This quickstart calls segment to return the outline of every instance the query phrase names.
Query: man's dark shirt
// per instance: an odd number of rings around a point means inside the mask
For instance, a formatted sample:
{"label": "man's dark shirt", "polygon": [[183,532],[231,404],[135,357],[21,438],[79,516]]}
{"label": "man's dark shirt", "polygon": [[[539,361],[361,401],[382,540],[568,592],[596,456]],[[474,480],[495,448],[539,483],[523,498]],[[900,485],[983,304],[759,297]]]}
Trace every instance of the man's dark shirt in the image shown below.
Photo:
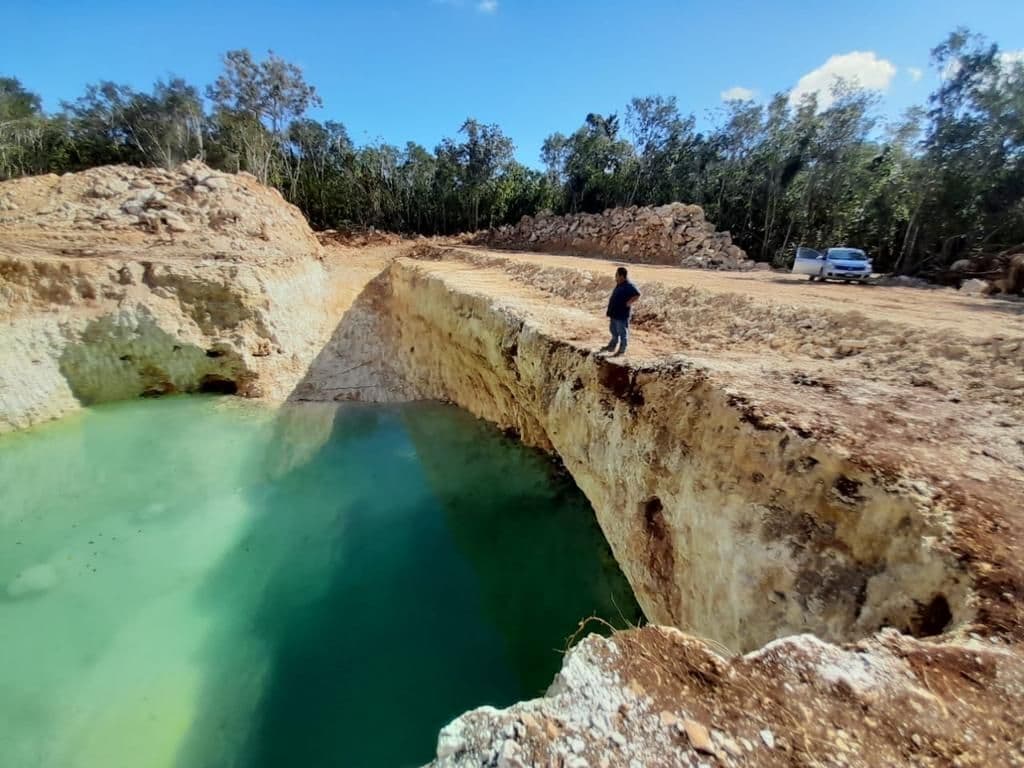
{"label": "man's dark shirt", "polygon": [[628,280],[627,280],[615,286],[612,292],[606,313],[610,319],[628,322],[631,309],[627,302],[633,297],[637,297],[641,294],[634,285]]}

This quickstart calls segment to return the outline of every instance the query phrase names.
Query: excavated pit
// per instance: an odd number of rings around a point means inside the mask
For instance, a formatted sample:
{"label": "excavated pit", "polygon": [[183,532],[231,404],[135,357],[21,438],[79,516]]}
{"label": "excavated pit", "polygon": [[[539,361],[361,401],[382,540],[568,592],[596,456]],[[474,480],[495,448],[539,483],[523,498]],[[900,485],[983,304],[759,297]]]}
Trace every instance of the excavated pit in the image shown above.
{"label": "excavated pit", "polygon": [[[483,701],[507,706],[542,691],[558,671],[567,640],[588,615],[623,628],[640,613],[580,493],[542,452],[528,449],[457,408],[430,403],[397,405],[305,404],[280,407],[208,397],[167,397],[155,402],[125,401],[93,407],[76,417],[0,438],[0,532],[0,623],[4,640],[0,663],[0,735],[7,767],[102,768],[116,765],[381,766],[421,765],[431,758],[438,731],[452,718]],[[137,744],[146,745],[144,762],[136,763]]]}
{"label": "excavated pit", "polygon": [[804,433],[773,422],[745,399],[686,362],[649,366],[611,362],[559,339],[460,282],[459,272],[402,258],[367,286],[293,395],[294,399],[390,400],[428,398],[452,402],[558,456],[592,504],[598,520],[649,621],[710,638],[736,651],[750,651],[780,637],[807,632],[832,642],[852,640],[889,627],[917,636],[935,636],[971,619],[971,579],[944,544],[951,516],[936,493],[905,478],[883,476]]}
{"label": "excavated pit", "polygon": [[[529,302],[512,311],[500,302],[501,285],[476,286],[467,264],[447,254],[425,253],[420,259],[400,258],[366,281],[291,393],[291,399],[390,402],[431,399],[455,403],[529,444],[557,454],[591,503],[594,513],[648,620],[710,638],[736,651],[753,650],[777,638],[808,631],[832,643],[863,637],[888,626],[916,636],[937,636],[973,619],[971,578],[947,545],[951,514],[947,499],[923,482],[870,468],[800,427],[777,422],[735,389],[684,358],[656,363],[607,361],[532,318]],[[244,317],[254,318],[259,340],[248,354],[210,328],[208,336],[181,337],[144,306],[91,318],[59,352],[59,372],[73,396],[82,404],[192,392],[250,396],[261,389],[260,367],[275,363],[263,339],[273,337],[266,320],[253,310],[237,306],[218,271],[191,273],[145,264],[142,286],[186,286],[185,294],[161,294],[157,301],[174,300],[201,328],[210,324],[209,306],[231,328]]]}
{"label": "excavated pit", "polygon": [[[357,249],[320,247],[297,211],[247,175],[220,175],[194,163],[172,172],[116,168],[6,183],[0,196],[15,203],[0,218],[0,432],[24,429],[78,410],[82,405],[197,391],[294,401],[451,402],[561,460],[586,498],[648,621],[690,633],[654,627],[581,640],[546,696],[499,711],[486,707],[457,718],[440,734],[437,765],[526,764],[677,764],[712,759],[722,764],[1019,764],[1024,675],[1019,649],[1024,616],[1019,565],[1024,328],[1009,307],[939,291],[811,289],[779,275],[729,275],[637,266],[630,271],[644,293],[628,358],[609,362],[592,353],[607,338],[601,317],[612,281],[607,263],[429,245]],[[187,228],[170,238],[139,221],[133,200],[161,198]],[[711,730],[713,753],[697,747],[690,720]],[[47,574],[33,571],[26,583],[45,583]],[[297,445],[281,446],[294,461]]]}

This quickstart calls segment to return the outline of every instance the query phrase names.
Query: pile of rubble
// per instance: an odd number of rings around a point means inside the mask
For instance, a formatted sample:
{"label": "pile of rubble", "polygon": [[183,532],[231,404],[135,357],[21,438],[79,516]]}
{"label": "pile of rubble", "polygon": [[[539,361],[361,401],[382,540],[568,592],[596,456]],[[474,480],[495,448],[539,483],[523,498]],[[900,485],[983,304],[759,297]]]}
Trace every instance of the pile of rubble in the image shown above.
{"label": "pile of rubble", "polygon": [[976,295],[1008,294],[1024,296],[1024,244],[995,254],[978,254],[968,259],[962,259],[953,263],[947,271],[936,275],[937,281],[946,284],[957,285],[961,291]]}
{"label": "pile of rubble", "polygon": [[353,247],[357,248],[364,247],[387,246],[398,245],[402,243],[403,237],[398,234],[370,227],[368,228],[353,228],[331,229],[316,232],[316,236],[322,245],[327,246]]}
{"label": "pile of rubble", "polygon": [[725,270],[748,270],[758,267],[741,248],[733,243],[729,232],[716,232],[714,225],[707,221],[701,206],[674,203],[657,207],[632,207],[609,209],[600,214],[571,214],[556,216],[543,212],[536,217],[524,216],[516,226],[508,225],[481,233],[476,239],[479,243],[500,247],[569,253],[587,256],[599,256],[637,263],[658,264]]}
{"label": "pile of rubble", "polygon": [[51,247],[90,239],[97,247],[109,242],[187,247],[197,255],[214,252],[252,256],[308,255],[318,253],[320,248],[300,210],[284,201],[277,190],[263,185],[248,173],[233,174],[217,172],[194,160],[171,170],[125,166],[105,166],[59,176],[52,174],[9,181],[0,186],[0,233],[6,234],[12,242]]}

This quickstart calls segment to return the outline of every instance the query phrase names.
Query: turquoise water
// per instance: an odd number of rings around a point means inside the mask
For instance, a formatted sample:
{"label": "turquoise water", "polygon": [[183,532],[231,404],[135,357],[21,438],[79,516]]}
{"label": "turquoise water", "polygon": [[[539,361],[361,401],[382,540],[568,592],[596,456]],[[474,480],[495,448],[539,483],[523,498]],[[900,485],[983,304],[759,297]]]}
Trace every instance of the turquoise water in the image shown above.
{"label": "turquoise water", "polygon": [[0,764],[14,768],[197,768],[421,765],[431,758],[440,726],[469,707],[503,704],[541,694],[560,665],[561,651],[582,618],[595,614],[621,626],[639,611],[580,493],[542,454],[526,449],[461,411],[443,406],[295,406],[276,411],[232,398],[194,398],[127,402],[101,407],[28,432],[0,437]]}

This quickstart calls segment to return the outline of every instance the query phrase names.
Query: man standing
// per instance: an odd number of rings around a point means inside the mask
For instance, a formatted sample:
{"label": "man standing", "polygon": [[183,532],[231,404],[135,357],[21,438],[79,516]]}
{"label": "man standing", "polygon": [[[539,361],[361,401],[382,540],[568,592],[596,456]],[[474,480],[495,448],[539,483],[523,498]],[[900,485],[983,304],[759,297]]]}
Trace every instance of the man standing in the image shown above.
{"label": "man standing", "polygon": [[616,285],[611,294],[606,314],[610,321],[611,342],[599,351],[604,352],[613,352],[613,356],[620,356],[625,353],[628,341],[628,329],[631,307],[641,294],[637,289],[628,279],[627,268],[619,267],[616,271]]}

